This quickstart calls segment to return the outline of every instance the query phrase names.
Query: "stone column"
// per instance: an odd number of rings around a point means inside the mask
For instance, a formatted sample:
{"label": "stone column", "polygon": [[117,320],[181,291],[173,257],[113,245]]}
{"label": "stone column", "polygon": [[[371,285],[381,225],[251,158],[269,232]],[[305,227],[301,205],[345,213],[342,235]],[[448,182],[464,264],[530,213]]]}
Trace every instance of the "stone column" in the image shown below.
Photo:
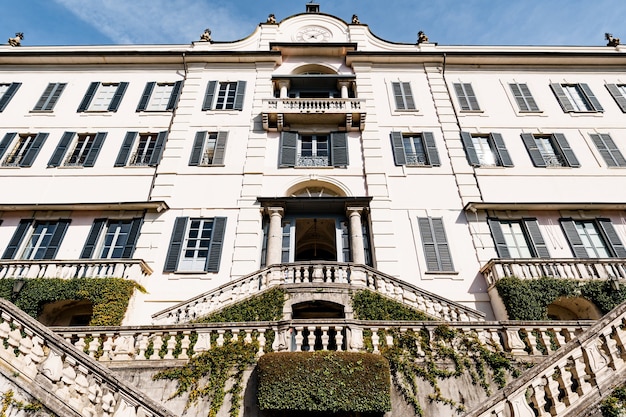
{"label": "stone column", "polygon": [[362,230],[361,214],[364,208],[362,207],[348,207],[347,210],[350,226],[350,242],[352,258],[352,262],[356,264],[365,264],[365,259]]}
{"label": "stone column", "polygon": [[278,85],[280,89],[280,98],[288,98],[288,95],[289,81],[284,80],[286,81],[278,81]]}
{"label": "stone column", "polygon": [[345,99],[349,98],[349,90],[348,92],[349,81],[339,81],[338,84],[339,87],[341,92],[341,98]]}
{"label": "stone column", "polygon": [[284,211],[283,208],[277,207],[265,208],[270,217],[267,245],[266,260],[266,265],[268,266],[281,263],[282,257],[282,220]]}

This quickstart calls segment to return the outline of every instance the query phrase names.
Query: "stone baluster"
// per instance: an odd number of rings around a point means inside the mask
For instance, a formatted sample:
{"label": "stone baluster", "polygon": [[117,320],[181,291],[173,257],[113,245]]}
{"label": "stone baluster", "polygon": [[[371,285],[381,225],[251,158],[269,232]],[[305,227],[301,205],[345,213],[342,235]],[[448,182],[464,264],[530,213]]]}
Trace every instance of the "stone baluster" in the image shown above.
{"label": "stone baluster", "polygon": [[538,329],[541,339],[548,353],[548,354],[554,351],[552,347],[552,343],[551,338],[549,332],[552,329],[548,329],[546,328],[542,327]]}
{"label": "stone baluster", "polygon": [[546,392],[544,387],[546,383],[545,379],[541,376],[537,376],[531,383],[532,388],[532,392],[530,398],[531,402],[538,413],[538,417],[547,417],[552,415],[545,410],[545,408],[547,403],[546,398]]}
{"label": "stone baluster", "polygon": [[257,354],[259,357],[261,356],[265,353],[264,350],[266,342],[266,338],[265,334],[266,330],[262,328],[263,329],[259,329],[259,334],[257,338],[259,345],[259,349]]}
{"label": "stone baluster", "polygon": [[160,358],[160,352],[163,345],[163,339],[161,335],[162,334],[156,334],[153,338],[153,352],[149,359],[152,360],[159,360]]}
{"label": "stone baluster", "polygon": [[176,347],[177,343],[176,337],[176,333],[167,333],[166,352],[163,358],[164,359],[175,359],[173,353]]}
{"label": "stone baluster", "polygon": [[564,334],[564,329],[559,327],[556,327],[552,329],[554,332],[556,342],[559,348],[565,345],[567,342],[566,338]]}
{"label": "stone baluster", "polygon": [[190,331],[185,331],[184,330],[182,339],[180,341],[180,345],[181,351],[178,356],[177,358],[180,359],[189,359],[188,352],[188,351],[190,344]]}
{"label": "stone baluster", "polygon": [[607,326],[602,330],[601,334],[603,335],[606,342],[607,350],[612,360],[611,366],[612,366],[614,370],[618,370],[622,368],[624,364],[624,360],[621,355],[617,340],[612,337],[613,333],[613,329],[612,326]]}
{"label": "stone baluster", "polygon": [[578,393],[580,396],[584,395],[588,393],[593,389],[592,385],[588,381],[587,364],[586,366],[585,357],[581,348],[575,348],[571,353],[571,358],[573,362],[573,365],[570,371],[573,377],[578,383]]}
{"label": "stone baluster", "polygon": [[314,351],[315,349],[315,345],[316,337],[315,333],[316,327],[314,326],[309,326],[308,329],[308,335],[307,340],[309,348],[309,351]]}
{"label": "stone baluster", "polygon": [[613,335],[615,342],[616,340],[617,348],[622,352],[626,352],[626,332],[622,326],[625,325],[621,319],[616,323],[614,323],[614,331]]}
{"label": "stone baluster", "polygon": [[148,335],[147,334],[142,332],[137,335],[137,346],[138,352],[134,359],[142,361],[142,360],[146,360],[146,351],[148,347],[149,341]]}
{"label": "stone baluster", "polygon": [[224,338],[225,330],[221,329],[219,329],[218,331],[217,329],[218,336],[216,342],[217,346],[220,347],[224,345],[225,338],[224,340]]}
{"label": "stone baluster", "polygon": [[112,358],[113,343],[113,339],[114,335],[111,333],[106,333],[103,335],[102,352],[103,350],[101,357],[100,355],[99,361],[110,361]]}
{"label": "stone baluster", "polygon": [[74,345],[79,351],[84,352],[85,350],[86,345],[85,340],[85,335],[84,333],[80,333],[76,335],[78,339],[74,344]]}
{"label": "stone baluster", "polygon": [[295,351],[301,351],[302,349],[302,345],[304,337],[303,334],[303,328],[302,326],[298,326],[294,328],[296,333],[295,336]]}
{"label": "stone baluster", "polygon": [[337,326],[335,327],[336,335],[335,333],[336,350],[338,351],[342,351],[343,349],[343,327],[341,326]]}
{"label": "stone baluster", "polygon": [[578,393],[572,389],[574,382],[573,375],[570,369],[567,359],[559,361],[556,365],[558,372],[558,383],[565,393],[563,401],[566,406],[571,406],[577,402],[579,397]]}
{"label": "stone baluster", "polygon": [[244,342],[247,344],[253,343],[252,342],[252,329],[246,329],[245,332]]}
{"label": "stone baluster", "polygon": [[533,334],[533,329],[527,328],[526,331],[526,336],[531,350],[530,354],[533,355],[541,355],[541,351],[537,348],[537,339],[534,333]]}
{"label": "stone baluster", "polygon": [[378,328],[373,328],[371,329],[372,333],[372,338],[373,352],[375,353],[379,353],[379,341]]}
{"label": "stone baluster", "polygon": [[89,342],[88,347],[88,354],[91,358],[95,358],[97,353],[99,349],[101,340],[99,335],[97,334],[92,334],[93,339]]}
{"label": "stone baluster", "polygon": [[326,326],[322,326],[321,329],[321,338],[322,350],[326,351],[327,349],[328,351],[329,337],[330,339],[328,332],[330,327]]}
{"label": "stone baluster", "polygon": [[312,267],[313,271],[312,276],[312,282],[317,283],[323,283],[324,281],[324,274],[323,267],[320,265],[313,265]]}
{"label": "stone baluster", "polygon": [[547,383],[544,387],[546,394],[547,398],[549,399],[551,404],[550,409],[550,413],[555,416],[558,415],[566,408],[564,403],[559,400],[560,388],[561,388],[558,379],[558,375],[555,375],[557,369],[553,368],[550,368],[545,371],[543,375],[547,382]]}
{"label": "stone baluster", "polygon": [[202,331],[198,333],[197,339],[193,349],[194,351],[194,357],[202,353],[209,351],[211,348],[211,333]]}

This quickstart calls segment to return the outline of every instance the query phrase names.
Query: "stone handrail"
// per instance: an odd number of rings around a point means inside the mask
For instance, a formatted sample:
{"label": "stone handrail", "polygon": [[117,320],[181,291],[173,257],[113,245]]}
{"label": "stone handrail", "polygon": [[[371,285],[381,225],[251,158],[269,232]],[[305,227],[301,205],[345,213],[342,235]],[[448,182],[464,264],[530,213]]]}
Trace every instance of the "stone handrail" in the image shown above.
{"label": "stone handrail", "polygon": [[528,371],[520,378],[501,390],[475,409],[467,413],[468,417],[506,416],[510,417],[561,416],[579,416],[591,406],[596,404],[626,377],[626,364],[624,360],[624,353],[626,345],[626,301],[552,355]]}
{"label": "stone handrail", "polygon": [[31,392],[45,393],[45,406],[57,415],[74,416],[117,416],[175,417],[168,410],[131,386],[119,380],[107,369],[81,352],[61,338],[7,301],[0,299],[0,360],[4,369],[9,371],[4,375],[20,386],[29,387]]}
{"label": "stone handrail", "polygon": [[366,288],[422,311],[437,319],[448,321],[465,321],[484,320],[484,313],[478,311],[446,299],[364,265],[334,262],[299,262],[271,266],[235,280],[210,291],[157,313],[152,316],[155,324],[172,324],[188,322],[250,297],[277,285],[306,283],[333,284],[345,284],[355,288]]}
{"label": "stone handrail", "polygon": [[365,100],[353,98],[276,98],[272,99],[263,99],[263,108],[268,112],[279,113],[290,112],[305,113],[309,113],[358,112],[364,107]]}
{"label": "stone handrail", "polygon": [[616,258],[567,258],[563,259],[551,258],[526,258],[522,259],[491,259],[480,271],[484,276],[490,288],[500,279],[513,276],[522,279],[528,279],[544,277],[549,277],[588,280],[599,279],[626,280],[626,259]]}
{"label": "stone handrail", "polygon": [[143,277],[150,275],[153,271],[143,260],[137,259],[83,259],[79,260],[0,260],[0,278],[26,279],[39,278],[61,278],[65,279],[78,278],[106,278],[113,277],[139,281]]}

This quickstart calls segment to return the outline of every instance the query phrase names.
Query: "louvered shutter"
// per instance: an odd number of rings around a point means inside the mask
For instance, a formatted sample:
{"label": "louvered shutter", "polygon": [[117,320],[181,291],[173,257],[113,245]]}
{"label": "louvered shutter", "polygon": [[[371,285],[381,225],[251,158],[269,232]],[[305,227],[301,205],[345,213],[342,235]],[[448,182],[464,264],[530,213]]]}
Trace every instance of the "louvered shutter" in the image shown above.
{"label": "louvered shutter", "polygon": [[200,163],[202,155],[202,152],[204,148],[204,144],[206,139],[207,131],[200,131],[196,133],[192,150],[189,162],[189,166],[198,166]]}
{"label": "louvered shutter", "polygon": [[107,218],[99,218],[94,220],[87,239],[84,246],[79,259],[90,259],[92,258],[101,233],[103,228],[107,221]]}
{"label": "louvered shutter", "polygon": [[220,165],[224,164],[225,156],[225,150],[227,142],[228,132],[224,131],[221,131],[217,133],[217,138],[214,153],[212,165]]}
{"label": "louvered shutter", "polygon": [[620,258],[626,258],[626,250],[617,233],[610,219],[600,218],[597,221],[611,247],[614,256]]}
{"label": "louvered shutter", "polygon": [[224,238],[226,222],[226,217],[215,217],[213,223],[212,235],[205,269],[206,272],[219,272],[220,261]]}
{"label": "louvered shutter", "polygon": [[178,101],[183,83],[182,81],[178,81],[174,84],[171,95],[166,108],[167,111],[173,110],[175,108]]}
{"label": "louvered shutter", "polygon": [[509,153],[505,145],[502,135],[498,133],[491,133],[490,136],[493,143],[495,147],[495,150],[501,163],[505,167],[513,167],[514,165]]}
{"label": "louvered shutter", "polygon": [[4,111],[4,110],[21,85],[22,83],[17,82],[15,83],[11,83],[11,84],[5,93],[0,99],[0,112]]}
{"label": "louvered shutter", "polygon": [[580,167],[580,164],[566,139],[564,135],[560,133],[557,133],[552,135],[555,140],[568,164],[568,166],[573,167]]}
{"label": "louvered shutter", "polygon": [[401,132],[391,132],[391,137],[392,147],[394,155],[394,161],[396,166],[406,165],[406,156],[403,144],[403,138]]}
{"label": "louvered shutter", "polygon": [[393,92],[395,100],[396,108],[398,110],[406,110],[406,106],[404,100],[404,96],[400,82],[393,82],[392,85]]}
{"label": "louvered shutter", "polygon": [[510,252],[506,243],[500,222],[499,220],[491,218],[486,219],[490,228],[492,237],[494,241],[495,247],[499,258],[503,258],[506,259],[511,258]]}
{"label": "louvered shutter", "polygon": [[11,133],[6,133],[1,142],[0,143],[0,157],[1,159],[4,155],[9,146],[17,134],[16,132],[9,132]]}
{"label": "louvered shutter", "polygon": [[175,221],[171,239],[164,267],[164,272],[174,272],[176,271],[182,249],[187,224],[189,217],[178,217]]}
{"label": "louvered shutter", "polygon": [[158,133],[157,138],[149,163],[150,166],[154,166],[158,165],[161,159],[164,150],[165,144],[167,137],[167,131],[163,131]]}
{"label": "louvered shutter", "polygon": [[76,133],[74,132],[64,132],[61,139],[48,163],[48,167],[58,167],[61,163],[73,138]]}
{"label": "louvered shutter", "polygon": [[116,112],[119,108],[119,106],[124,95],[129,84],[128,82],[120,82],[112,99],[109,105],[108,110],[108,111],[112,112]]}
{"label": "louvered shutter", "polygon": [[332,132],[331,135],[331,164],[336,167],[344,167],[348,165],[348,151],[347,134],[344,132]]}
{"label": "louvered shutter", "polygon": [[432,166],[439,166],[441,165],[438,153],[436,146],[434,135],[432,132],[423,132],[422,137],[424,141],[425,149],[427,153],[428,157],[429,164]]}
{"label": "louvered shutter", "polygon": [[520,88],[519,84],[514,83],[510,83],[512,84],[509,84],[511,90],[517,103],[518,107],[520,111],[529,111],[530,109],[524,98],[524,96]]}
{"label": "louvered shutter", "polygon": [[591,134],[590,136],[595,145],[605,161],[609,167],[626,167],[626,160],[623,156],[621,152],[617,147],[610,135],[606,134]]}
{"label": "louvered shutter", "polygon": [[43,110],[44,105],[47,101],[48,99],[51,95],[57,84],[53,83],[49,83],[33,109],[35,111],[39,111]]}
{"label": "louvered shutter", "polygon": [[586,96],[591,105],[593,109],[594,110],[598,112],[603,112],[604,110],[599,101],[593,93],[589,86],[585,83],[578,84]]}
{"label": "louvered shutter", "polygon": [[402,87],[406,104],[406,109],[409,110],[415,110],[416,108],[412,93],[411,87],[409,82],[402,82]]}
{"label": "louvered shutter", "polygon": [[561,219],[560,222],[569,244],[575,257],[578,258],[589,258],[588,254],[580,237],[576,229],[575,222],[571,219]]}
{"label": "louvered shutter", "polygon": [[42,259],[50,260],[55,258],[59,248],[62,240],[71,221],[70,219],[61,219],[57,221],[57,225],[48,245],[47,246]]}
{"label": "louvered shutter", "polygon": [[38,133],[35,137],[31,143],[31,145],[27,151],[25,152],[23,157],[20,162],[20,167],[30,167],[33,163],[40,150],[48,136],[48,133]]}
{"label": "louvered shutter", "polygon": [[294,132],[282,132],[281,135],[280,151],[279,166],[284,167],[294,167],[296,163],[297,152],[298,134]]}
{"label": "louvered shutter", "polygon": [[621,92],[617,84],[606,84],[605,86],[612,96],[620,108],[622,112],[626,113],[626,98]]}
{"label": "louvered shutter", "polygon": [[442,218],[429,218],[418,218],[418,222],[427,264],[427,271],[453,271],[454,269],[445,233]]}
{"label": "louvered shutter", "polygon": [[566,95],[560,83],[551,83],[550,86],[558,101],[562,108],[566,112],[572,112],[575,110],[572,104]]}
{"label": "louvered shutter", "polygon": [[460,83],[454,83],[454,86],[455,92],[459,101],[459,103],[461,110],[470,110],[470,105],[463,88],[463,85]]}
{"label": "louvered shutter", "polygon": [[51,111],[54,107],[64,89],[66,85],[66,83],[57,83],[53,89],[52,94],[50,98],[46,104],[44,106],[42,110]]}
{"label": "louvered shutter", "polygon": [[535,255],[540,258],[551,258],[546,244],[542,236],[538,223],[537,219],[524,219],[524,223],[530,239],[534,249]]}
{"label": "louvered shutter", "polygon": [[132,221],[131,226],[124,249],[122,254],[122,258],[127,259],[132,258],[143,220],[142,218],[134,218]]}
{"label": "louvered shutter", "polygon": [[478,102],[475,93],[474,93],[472,85],[468,83],[464,83],[466,84],[463,84],[467,98],[470,108],[470,110],[476,111],[480,110],[480,105],[479,107]]}
{"label": "louvered shutter", "polygon": [[91,102],[100,84],[99,82],[92,82],[89,86],[86,93],[81,102],[77,110],[77,112],[84,112],[88,109]]}
{"label": "louvered shutter", "polygon": [[125,166],[127,164],[130,153],[134,142],[138,132],[127,132],[122,145],[119,152],[114,166],[117,167]]}
{"label": "louvered shutter", "polygon": [[156,82],[148,82],[145,87],[141,97],[140,101],[136,110],[136,112],[145,111],[147,107],[149,101],[153,90],[156,84]]}
{"label": "louvered shutter", "polygon": [[546,167],[547,165],[537,146],[533,134],[523,133],[522,132],[521,137],[535,167]]}
{"label": "louvered shutter", "polygon": [[213,104],[217,83],[216,81],[209,81],[205,94],[204,102],[203,103],[202,110],[210,110],[213,108]]}
{"label": "louvered shutter", "polygon": [[3,260],[11,259],[15,259],[17,252],[21,245],[21,243],[25,236],[32,223],[32,219],[22,219],[19,223],[17,228],[12,237],[7,247],[2,256]]}
{"label": "louvered shutter", "polygon": [[234,103],[234,107],[232,107],[236,110],[241,110],[243,109],[243,105],[245,93],[246,85],[246,81],[238,81],[236,91]]}
{"label": "louvered shutter", "polygon": [[479,166],[481,165],[474,146],[471,134],[468,132],[461,132],[461,139],[464,146],[465,151],[467,159],[469,164],[473,166]]}
{"label": "louvered shutter", "polygon": [[96,159],[107,135],[107,132],[98,132],[95,137],[92,146],[89,151],[85,159],[83,166],[86,167],[94,167]]}

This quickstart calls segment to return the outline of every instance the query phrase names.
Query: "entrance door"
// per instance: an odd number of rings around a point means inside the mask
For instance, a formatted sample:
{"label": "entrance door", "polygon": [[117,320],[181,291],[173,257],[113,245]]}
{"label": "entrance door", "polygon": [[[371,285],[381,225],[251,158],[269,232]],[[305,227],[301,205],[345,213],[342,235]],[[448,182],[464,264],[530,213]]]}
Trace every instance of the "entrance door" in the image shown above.
{"label": "entrance door", "polygon": [[333,217],[299,217],[295,218],[286,218],[283,222],[283,251],[282,262],[311,261],[316,260],[350,262],[349,232],[346,219],[340,219]]}

